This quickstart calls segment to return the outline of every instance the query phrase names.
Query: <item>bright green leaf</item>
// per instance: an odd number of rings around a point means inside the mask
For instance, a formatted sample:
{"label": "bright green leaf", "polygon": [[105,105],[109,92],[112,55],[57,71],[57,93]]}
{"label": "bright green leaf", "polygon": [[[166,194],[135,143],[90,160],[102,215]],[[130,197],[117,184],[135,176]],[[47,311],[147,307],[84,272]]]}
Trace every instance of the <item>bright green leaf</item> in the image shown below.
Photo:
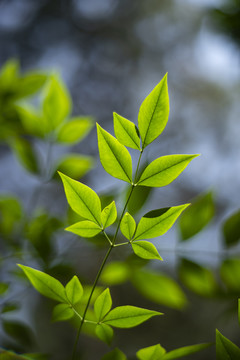
{"label": "bright green leaf", "polygon": [[75,275],[67,284],[65,288],[67,297],[71,304],[74,305],[80,301],[82,297],[83,293],[83,289],[81,284],[77,276]]}
{"label": "bright green leaf", "polygon": [[137,352],[137,358],[141,360],[157,360],[162,359],[162,357],[166,352],[166,350],[159,344],[145,348],[141,349]]}
{"label": "bright green leaf", "polygon": [[205,343],[201,344],[198,344],[184,347],[176,349],[166,353],[161,359],[162,360],[172,360],[176,359],[193,354],[203,350],[207,348],[213,344],[210,343]]}
{"label": "bright green leaf", "polygon": [[160,273],[155,273],[155,272],[137,269],[136,271],[131,271],[131,280],[133,284],[137,289],[140,293],[148,299],[158,304],[162,304],[171,308],[177,309],[181,309],[186,305],[187,301],[186,297],[184,293],[180,287],[172,278]]}
{"label": "bright green leaf", "polygon": [[212,192],[208,192],[208,193],[201,195],[194,200],[193,200],[192,204],[184,213],[181,217],[179,223],[180,230],[181,234],[181,239],[186,240],[190,238],[198,233],[210,222],[214,215],[215,210],[214,207],[213,196]]}
{"label": "bright green leaf", "polygon": [[127,360],[126,355],[125,357],[124,353],[117,348],[115,348],[115,349],[105,355],[100,359],[103,360]]}
{"label": "bright green leaf", "polygon": [[188,203],[183,205],[177,206],[169,208],[165,208],[151,211],[143,216],[140,220],[134,237],[134,241],[136,240],[147,239],[163,235],[169,230],[180,215],[189,205]]}
{"label": "bright green leaf", "polygon": [[113,330],[110,326],[103,323],[104,324],[98,324],[96,327],[95,332],[98,338],[103,341],[107,344],[110,345],[112,341],[113,335]]}
{"label": "bright green leaf", "polygon": [[240,240],[240,210],[238,210],[227,219],[224,224],[223,227],[224,243],[225,241],[226,246],[231,246],[237,244]]}
{"label": "bright green leaf", "polygon": [[[82,177],[91,170],[94,164],[94,162],[93,157],[76,154],[68,154],[61,159],[60,163],[56,167],[58,171],[65,174],[71,178],[76,180],[81,178]],[[56,171],[54,178],[59,179],[59,178]]]}
{"label": "bright green leaf", "polygon": [[155,160],[146,167],[141,176],[138,182],[139,185],[154,187],[161,187],[165,186],[169,184],[178,177],[181,173],[194,158],[199,155],[182,155],[171,155],[163,156]]}
{"label": "bright green leaf", "polygon": [[107,288],[99,295],[94,304],[94,308],[95,314],[97,318],[97,320],[99,323],[110,310],[112,306],[112,300],[109,289]]}
{"label": "bright green leaf", "polygon": [[115,201],[113,201],[103,209],[101,215],[102,221],[102,225],[104,229],[108,227],[114,223],[116,221],[117,217],[117,211]]}
{"label": "bright green leaf", "polygon": [[70,226],[65,229],[66,230],[82,237],[86,237],[87,238],[93,237],[100,233],[102,230],[102,228],[97,224],[91,221],[86,221],[81,221],[74,224]]}
{"label": "bright green leaf", "polygon": [[72,209],[82,217],[101,225],[101,204],[100,200],[98,196],[92,189],[85,185],[77,181],[76,181],[61,173],[59,173],[62,179],[67,199],[68,202]]}
{"label": "bright green leaf", "polygon": [[127,146],[131,148],[140,150],[140,140],[139,136],[138,131],[135,124],[125,118],[121,116],[116,113],[113,113],[114,121],[114,129],[115,135],[119,142],[125,146]]}
{"label": "bright green leaf", "polygon": [[65,321],[71,319],[74,315],[74,311],[70,308],[68,304],[59,304],[55,306],[53,310],[52,319],[53,322],[61,321]]}
{"label": "bright green leaf", "polygon": [[64,286],[56,279],[49,275],[45,273],[27,266],[22,265],[18,264],[18,265],[24,272],[36,290],[45,296],[60,302],[68,302],[65,291]]}
{"label": "bright green leaf", "polygon": [[158,252],[156,248],[152,243],[145,241],[137,241],[132,243],[132,247],[135,254],[140,257],[144,259],[155,259],[162,260],[162,259]]}
{"label": "bright green leaf", "polygon": [[166,125],[168,120],[169,110],[169,101],[167,83],[167,73],[160,82],[145,99],[142,104],[139,111],[138,120],[138,126],[142,141],[142,147],[143,149],[158,137],[163,131]]}
{"label": "bright green leaf", "polygon": [[163,314],[158,312],[133,306],[119,306],[110,311],[104,319],[103,322],[109,325],[119,328],[130,328],[138,325],[154,316],[161,315]]}
{"label": "bright green leaf", "polygon": [[98,142],[100,160],[106,172],[112,176],[127,182],[132,183],[132,162],[131,157],[127,149],[115,138],[97,124]]}
{"label": "bright green leaf", "polygon": [[16,155],[16,156],[25,169],[34,174],[38,173],[38,165],[36,156],[32,145],[29,140],[21,138],[14,138],[16,139],[10,141],[10,144]]}
{"label": "bright green leaf", "polygon": [[91,117],[81,116],[73,118],[72,119],[64,124],[59,131],[58,135],[57,136],[57,141],[64,144],[69,145],[71,145],[81,141],[90,131],[93,126],[93,120]]}
{"label": "bright green leaf", "polygon": [[221,277],[228,289],[235,292],[239,294],[240,290],[240,259],[238,258],[232,258],[225,260],[222,264],[220,269],[220,273]]}
{"label": "bright green leaf", "polygon": [[124,283],[128,278],[129,274],[129,269],[128,265],[124,262],[116,261],[112,262],[111,262],[105,266],[102,273],[100,278],[102,282],[108,285],[116,285]]}
{"label": "bright green leaf", "polygon": [[218,289],[218,286],[214,276],[213,272],[208,269],[201,266],[189,260],[183,259],[180,265],[179,270],[179,276],[183,284],[191,290],[199,295],[209,297],[215,295]]}
{"label": "bright green leaf", "polygon": [[56,76],[52,76],[50,80],[46,89],[45,96],[43,103],[43,111],[44,115],[51,125],[52,131],[70,114],[72,105],[71,102],[71,98],[65,86],[60,79]]}
{"label": "bright green leaf", "polygon": [[129,240],[131,240],[135,232],[136,228],[136,223],[133,217],[127,212],[126,212],[123,217],[120,225],[120,229],[123,235]]}
{"label": "bright green leaf", "polygon": [[239,360],[240,358],[240,350],[235,344],[225,337],[217,330],[216,331],[216,360]]}

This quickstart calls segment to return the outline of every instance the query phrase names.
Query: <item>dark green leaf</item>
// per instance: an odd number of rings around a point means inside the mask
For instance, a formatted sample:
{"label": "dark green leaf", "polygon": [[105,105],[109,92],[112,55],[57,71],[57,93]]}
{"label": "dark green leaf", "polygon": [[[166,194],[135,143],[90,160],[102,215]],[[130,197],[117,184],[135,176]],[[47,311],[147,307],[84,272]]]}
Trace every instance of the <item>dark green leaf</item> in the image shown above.
{"label": "dark green leaf", "polygon": [[83,289],[81,284],[77,276],[75,275],[67,284],[65,288],[67,297],[69,301],[72,305],[74,305],[80,301],[82,297],[83,293]]}
{"label": "dark green leaf", "polygon": [[95,332],[98,338],[103,341],[107,344],[110,345],[112,341],[113,335],[113,329],[109,326],[105,324],[98,324],[96,327]]}
{"label": "dark green leaf", "polygon": [[110,311],[107,315],[103,320],[102,322],[103,322],[109,325],[119,328],[130,328],[138,325],[149,319],[154,316],[158,315],[162,315],[163,314],[158,312],[133,306],[119,306]]}
{"label": "dark green leaf", "polygon": [[142,141],[142,147],[143,149],[158,137],[163,131],[166,125],[168,120],[169,110],[169,103],[167,83],[167,73],[160,82],[145,99],[142,104],[139,111],[138,120],[138,126]]}
{"label": "dark green leaf", "polygon": [[72,179],[65,175],[61,173],[59,173],[62,179],[67,199],[68,202],[72,209],[81,216],[100,225],[101,227],[101,204],[100,200],[98,196],[92,189],[85,185]]}
{"label": "dark green leaf", "polygon": [[156,248],[152,243],[145,241],[137,241],[132,243],[132,247],[135,254],[140,257],[144,259],[155,259],[162,260],[162,259],[158,252]]}
{"label": "dark green leaf", "polygon": [[22,265],[18,264],[18,265],[24,272],[28,278],[29,280],[38,292],[45,296],[55,300],[57,301],[64,302],[68,303],[68,299],[66,296],[65,290],[62,284],[56,279],[45,273],[27,266]]}
{"label": "dark green leaf", "polygon": [[181,217],[179,223],[181,235],[181,240],[186,240],[197,234],[199,232],[210,222],[214,215],[215,209],[214,210],[213,194],[210,192],[205,194],[201,195],[193,201],[191,206],[187,209]]}
{"label": "dark green leaf", "polygon": [[70,307],[68,304],[59,304],[55,306],[53,310],[52,319],[53,322],[61,321],[65,321],[70,319],[74,316],[74,312]]}
{"label": "dark green leaf", "polygon": [[228,339],[221,334],[217,329],[216,332],[216,360],[239,360],[240,358],[240,349],[233,343]]}
{"label": "dark green leaf", "polygon": [[81,116],[73,118],[72,119],[64,124],[61,128],[59,132],[57,137],[57,141],[63,143],[67,145],[71,145],[80,142],[90,131],[93,126],[93,120],[91,117]]}
{"label": "dark green leaf", "polygon": [[187,302],[186,296],[178,284],[171,278],[163,274],[150,271],[142,270],[138,269],[131,272],[131,280],[133,284],[142,295],[154,302],[158,304],[162,304],[169,307],[177,309],[181,309],[186,306]]}
{"label": "dark green leaf", "polygon": [[177,206],[169,208],[155,210],[148,213],[143,216],[138,224],[136,232],[134,236],[134,241],[136,240],[147,239],[163,235],[170,229],[176,220],[180,215],[190,204],[185,204],[183,205]]}
{"label": "dark green leaf", "polygon": [[115,135],[119,142],[125,146],[127,146],[131,148],[140,150],[140,140],[139,136],[138,131],[135,124],[125,118],[121,116],[116,113],[113,113],[114,121],[114,129]]}
{"label": "dark green leaf", "polygon": [[81,221],[70,226],[65,229],[66,230],[82,237],[87,237],[85,238],[92,237],[93,237],[100,233],[102,230],[102,229],[99,225],[94,222],[86,220],[85,221]]}
{"label": "dark green leaf", "polygon": [[136,228],[136,223],[133,217],[127,212],[124,215],[120,224],[120,229],[123,235],[129,240],[131,240],[135,232]]}
{"label": "dark green leaf", "polygon": [[128,151],[119,141],[106,131],[101,128],[99,124],[97,124],[98,139],[98,143],[100,160],[106,172],[112,176],[127,182],[132,183],[132,162],[131,157]]}
{"label": "dark green leaf", "polygon": [[141,349],[137,352],[137,358],[141,360],[157,360],[162,359],[163,356],[166,352],[166,350],[159,344],[145,348]]}
{"label": "dark green leaf", "polygon": [[172,360],[176,359],[193,354],[203,350],[207,348],[213,344],[210,343],[202,343],[204,344],[199,344],[195,345],[187,346],[180,348],[176,349],[166,353],[161,359],[162,360]]}
{"label": "dark green leaf", "polygon": [[223,225],[223,229],[224,241],[226,245],[227,246],[231,246],[237,244],[240,240],[240,210],[239,210],[233,214],[227,219]]}

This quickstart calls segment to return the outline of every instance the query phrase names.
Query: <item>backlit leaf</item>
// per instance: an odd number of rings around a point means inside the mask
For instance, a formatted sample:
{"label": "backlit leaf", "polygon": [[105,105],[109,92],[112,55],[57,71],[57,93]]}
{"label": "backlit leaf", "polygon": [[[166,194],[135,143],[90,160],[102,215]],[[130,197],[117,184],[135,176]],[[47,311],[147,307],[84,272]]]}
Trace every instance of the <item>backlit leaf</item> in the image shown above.
{"label": "backlit leaf", "polygon": [[106,172],[112,176],[127,182],[132,183],[132,162],[131,157],[127,149],[119,141],[106,131],[97,124],[98,139],[98,143],[100,160]]}
{"label": "backlit leaf", "polygon": [[162,360],[172,360],[177,359],[196,353],[205,349],[212,345],[212,343],[202,343],[204,344],[199,344],[188,346],[187,346],[170,351],[165,354],[161,359]]}
{"label": "backlit leaf", "polygon": [[143,149],[149,144],[157,138],[163,131],[166,125],[168,120],[169,110],[169,101],[167,83],[167,73],[160,82],[145,99],[142,104],[139,111],[138,120],[138,126],[142,141],[142,147]]}
{"label": "backlit leaf", "polygon": [[110,345],[112,341],[113,335],[113,330],[110,326],[103,323],[104,324],[98,324],[96,327],[95,332],[98,338],[103,341],[107,344]]}
{"label": "backlit leaf", "polygon": [[18,265],[24,272],[36,290],[41,293],[41,294],[54,300],[62,302],[68,302],[63,285],[56,279],[49,275],[45,273],[27,266],[22,265],[18,264]]}
{"label": "backlit leaf", "polygon": [[141,360],[157,360],[162,359],[163,356],[166,352],[166,350],[159,344],[145,348],[141,349],[137,352],[137,358]]}
{"label": "backlit leaf", "polygon": [[199,155],[166,155],[168,156],[163,156],[155,160],[149,164],[143,172],[138,182],[139,185],[154,187],[160,187],[165,186],[169,184],[178,177],[181,173],[194,158]]}
{"label": "backlit leaf", "polygon": [[104,317],[110,310],[112,306],[112,300],[109,289],[107,288],[99,295],[94,304],[94,311],[98,322],[102,320]]}
{"label": "backlit leaf", "polygon": [[185,294],[177,283],[172,278],[158,272],[155,272],[137,269],[137,270],[130,273],[132,282],[139,292],[148,299],[158,304],[162,304],[171,308],[178,309],[182,309],[187,304],[187,300]]}
{"label": "backlit leaf", "polygon": [[179,276],[183,284],[191,290],[199,295],[204,296],[213,296],[218,291],[218,286],[214,276],[213,272],[208,269],[201,266],[189,260],[183,259],[179,268]]}
{"label": "backlit leaf", "polygon": [[136,228],[136,223],[133,217],[127,212],[124,215],[120,224],[120,229],[123,235],[129,240],[131,240],[135,232]]}
{"label": "backlit leaf", "polygon": [[[59,172],[61,172],[74,179],[79,179],[88,173],[92,168],[94,164],[94,162],[93,157],[76,154],[68,154],[61,159],[60,163],[56,167]],[[54,178],[60,179],[59,178],[56,171]]]}
{"label": "backlit leaf", "polygon": [[223,226],[224,242],[225,242],[226,246],[231,246],[237,244],[240,240],[240,210],[238,210],[228,218],[225,222]]}
{"label": "backlit leaf", "polygon": [[127,146],[131,148],[140,150],[140,139],[138,133],[138,131],[135,124],[125,118],[121,116],[116,113],[113,113],[114,121],[114,129],[115,135],[119,142],[125,146]]}
{"label": "backlit leaf", "polygon": [[115,348],[115,349],[105,355],[100,359],[103,360],[127,360],[127,358],[122,351],[121,351],[117,348]]}
{"label": "backlit leaf", "polygon": [[134,236],[134,241],[136,240],[147,239],[163,235],[169,230],[180,215],[190,204],[185,204],[183,205],[177,206],[169,208],[165,208],[152,211],[146,214],[141,218]]}
{"label": "backlit leaf", "polygon": [[236,360],[240,359],[240,350],[235,344],[225,337],[217,330],[216,331],[216,360]]}
{"label": "backlit leaf", "polygon": [[89,132],[93,126],[93,119],[90,117],[83,116],[79,116],[71,119],[62,126],[57,136],[57,141],[67,145],[71,145],[81,141]]}
{"label": "backlit leaf", "polygon": [[119,306],[110,311],[104,319],[103,322],[109,325],[119,328],[130,328],[138,325],[152,317],[157,315],[161,315],[163,314],[155,311],[154,311],[133,306]]}
{"label": "backlit leaf", "polygon": [[117,217],[117,211],[115,201],[113,201],[103,209],[101,215],[102,221],[102,225],[104,229],[108,227],[114,223],[116,221]]}
{"label": "backlit leaf", "polygon": [[76,181],[61,173],[59,173],[62,179],[67,199],[68,202],[72,209],[81,216],[100,225],[101,227],[101,204],[100,200],[98,196],[92,189],[85,185],[77,181]]}
{"label": "backlit leaf", "polygon": [[53,310],[52,319],[53,322],[61,321],[65,321],[71,319],[74,315],[74,311],[70,308],[68,304],[59,304],[55,306]]}
{"label": "backlit leaf", "polygon": [[162,260],[162,259],[158,252],[156,248],[152,243],[145,241],[136,241],[131,244],[134,252],[136,255],[144,259],[155,259]]}
{"label": "backlit leaf", "polygon": [[85,220],[86,221],[81,221],[74,224],[70,226],[65,229],[66,230],[82,237],[84,237],[88,238],[93,237],[100,233],[102,230],[102,228],[97,224],[91,221]]}
{"label": "backlit leaf", "polygon": [[77,276],[75,275],[67,284],[65,288],[67,297],[71,304],[74,305],[80,301],[82,297],[83,293],[83,289],[81,284]]}
{"label": "backlit leaf", "polygon": [[212,192],[208,192],[208,193],[201,195],[194,200],[193,200],[191,205],[184,213],[181,217],[179,223],[180,230],[181,234],[181,239],[186,240],[190,238],[198,233],[210,222],[214,215],[215,209]]}

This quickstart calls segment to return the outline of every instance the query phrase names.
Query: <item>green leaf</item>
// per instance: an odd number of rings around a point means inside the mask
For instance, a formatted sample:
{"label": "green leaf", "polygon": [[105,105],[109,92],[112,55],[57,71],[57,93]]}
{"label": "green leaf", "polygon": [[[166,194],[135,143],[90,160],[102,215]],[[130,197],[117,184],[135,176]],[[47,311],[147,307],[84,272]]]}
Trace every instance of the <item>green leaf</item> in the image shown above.
{"label": "green leaf", "polygon": [[113,261],[115,262],[111,262],[105,266],[101,275],[100,280],[104,283],[110,285],[116,285],[124,283],[128,278],[129,276],[129,268],[127,264],[123,262],[117,261]]}
{"label": "green leaf", "polygon": [[104,319],[103,322],[109,325],[119,328],[130,328],[138,325],[149,319],[154,316],[161,315],[163,314],[158,312],[133,306],[119,306],[110,311]]}
{"label": "green leaf", "polygon": [[185,204],[183,205],[177,206],[169,208],[165,208],[152,211],[146,214],[141,218],[139,223],[133,240],[147,239],[163,235],[169,230],[180,215],[190,204]]}
{"label": "green leaf", "polygon": [[124,215],[120,224],[120,229],[123,235],[129,240],[131,240],[135,232],[136,228],[136,223],[133,217],[127,212]]}
{"label": "green leaf", "polygon": [[132,162],[131,157],[127,149],[115,138],[106,131],[97,123],[98,143],[100,160],[106,172],[112,176],[127,182],[132,183]]}
{"label": "green leaf", "polygon": [[102,228],[97,224],[91,221],[90,221],[84,220],[86,221],[81,221],[74,224],[66,228],[65,230],[73,233],[82,237],[84,237],[88,238],[93,237],[100,233],[102,230]]}
{"label": "green leaf", "polygon": [[19,138],[15,138],[15,139],[10,141],[10,144],[17,157],[19,161],[26,170],[34,174],[38,174],[38,165],[36,155],[33,148],[32,144],[27,139]]}
{"label": "green leaf", "polygon": [[112,340],[113,336],[113,329],[109,326],[105,324],[98,324],[96,327],[95,332],[98,338],[104,342],[109,345],[111,345]]}
{"label": "green leaf", "polygon": [[190,162],[191,160],[200,155],[182,155],[171,155],[163,156],[155,160],[146,167],[141,176],[137,184],[146,186],[155,187],[162,187],[167,185],[177,178]]}
{"label": "green leaf", "polygon": [[65,118],[70,114],[72,105],[71,102],[71,98],[65,86],[61,80],[56,76],[52,76],[49,82],[45,92],[45,97],[43,103],[43,111],[44,115],[51,125],[53,131],[58,125],[62,123]]}
{"label": "green leaf", "polygon": [[61,321],[65,321],[71,319],[74,315],[74,311],[70,308],[68,304],[59,304],[55,306],[53,310],[52,319],[53,322]]}
{"label": "green leaf", "polygon": [[115,348],[115,349],[105,355],[100,359],[102,360],[127,360],[126,356],[117,348]]}
{"label": "green leaf", "polygon": [[54,300],[62,302],[68,302],[65,291],[64,286],[56,279],[49,275],[45,273],[27,266],[22,265],[18,264],[18,265],[24,272],[36,290],[41,293],[41,294]]}
{"label": "green leaf", "polygon": [[166,353],[161,359],[162,360],[172,360],[176,359],[193,354],[203,350],[207,348],[213,344],[211,343],[202,343],[204,344],[199,344],[188,346],[176,349]]}
{"label": "green leaf", "polygon": [[233,343],[228,339],[221,334],[217,329],[216,332],[216,360],[239,360],[240,358],[240,349]]}
{"label": "green leaf", "polygon": [[108,288],[105,290],[99,295],[94,304],[94,308],[95,314],[97,318],[97,320],[99,323],[110,310],[112,306],[112,300],[109,289]]}
{"label": "green leaf", "polygon": [[159,344],[145,348],[141,349],[137,352],[137,358],[141,360],[157,360],[162,359],[163,356],[166,352],[166,350]]}
{"label": "green leaf", "polygon": [[64,124],[60,129],[57,136],[57,141],[64,144],[69,145],[71,145],[80,142],[83,138],[87,136],[93,126],[93,120],[91,117],[83,116],[78,116],[80,117],[75,117],[73,118],[69,121]]}
{"label": "green leaf", "polygon": [[215,209],[212,192],[208,192],[208,193],[201,195],[194,200],[193,200],[192,204],[184,213],[181,217],[179,223],[180,230],[181,234],[181,239],[186,240],[190,238],[198,233],[210,222],[214,215]]}
{"label": "green leaf", "polygon": [[[153,188],[145,186],[141,186],[139,185],[134,188],[134,190],[131,196],[127,206],[129,213],[133,215],[139,212],[142,207],[144,206],[148,199],[150,195]],[[126,199],[128,199],[130,190],[130,188],[126,195]]]}
{"label": "green leaf", "polygon": [[228,289],[235,292],[239,294],[240,292],[240,259],[238,258],[231,258],[224,261],[221,266],[220,271],[221,278],[224,282]]}
{"label": "green leaf", "polygon": [[[68,154],[61,159],[60,163],[56,167],[58,171],[65,174],[71,178],[75,179],[79,179],[88,173],[92,168],[94,164],[94,162],[93,157],[76,154]],[[59,179],[59,178],[56,171],[54,178]]]}
{"label": "green leaf", "polygon": [[139,135],[138,130],[135,124],[123,117],[114,112],[113,114],[114,120],[114,129],[115,135],[119,142],[125,146],[127,146],[131,148],[140,150],[140,139]]}
{"label": "green leaf", "polygon": [[179,268],[179,276],[183,284],[191,290],[199,295],[209,297],[213,296],[217,293],[218,287],[217,283],[214,276],[213,272],[191,261],[184,259],[183,258]]}
{"label": "green leaf", "polygon": [[77,276],[75,275],[67,284],[65,288],[67,297],[71,304],[74,305],[80,301],[82,297],[83,293],[83,289],[81,284]]}
{"label": "green leaf", "polygon": [[117,211],[115,201],[113,201],[103,209],[101,214],[102,222],[103,229],[107,228],[115,222],[117,218]]}
{"label": "green leaf", "polygon": [[223,232],[225,245],[228,246],[236,245],[240,240],[240,209],[233,214],[224,222],[223,227]]}
{"label": "green leaf", "polygon": [[131,244],[134,252],[136,255],[144,259],[155,259],[162,260],[162,259],[158,252],[156,248],[152,243],[145,241],[137,241]]}
{"label": "green leaf", "polygon": [[186,306],[187,302],[186,296],[178,284],[170,277],[168,277],[164,274],[143,270],[138,269],[131,272],[131,280],[133,284],[142,295],[148,299],[158,304],[162,304],[171,308],[177,309],[181,309]]}
{"label": "green leaf", "polygon": [[67,199],[68,203],[75,212],[81,216],[100,225],[101,227],[101,204],[100,200],[98,196],[92,189],[85,185],[72,179],[62,173],[58,173],[62,179]]}
{"label": "green leaf", "polygon": [[142,141],[142,149],[143,149],[157,138],[163,131],[166,125],[168,120],[169,110],[169,101],[167,83],[167,73],[160,82],[145,99],[142,104],[139,111],[138,120],[138,126]]}

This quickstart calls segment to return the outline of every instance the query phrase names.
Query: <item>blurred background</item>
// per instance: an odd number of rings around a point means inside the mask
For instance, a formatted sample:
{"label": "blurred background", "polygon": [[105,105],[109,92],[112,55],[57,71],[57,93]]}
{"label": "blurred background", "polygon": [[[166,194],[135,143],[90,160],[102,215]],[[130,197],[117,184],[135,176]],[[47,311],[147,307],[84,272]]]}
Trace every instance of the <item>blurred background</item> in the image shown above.
{"label": "blurred background", "polygon": [[[225,249],[222,223],[240,207],[240,153],[239,149],[240,129],[239,115],[240,111],[240,0],[234,0],[130,0],[37,0],[0,0],[0,68],[10,59],[19,59],[22,74],[36,69],[44,73],[59,73],[71,93],[73,104],[73,115],[90,116],[113,135],[112,115],[113,110],[137,124],[138,110],[142,101],[167,72],[170,100],[170,115],[167,127],[151,148],[146,150],[144,161],[148,162],[162,155],[182,153],[191,154],[200,153],[179,178],[166,188],[156,189],[148,195],[148,200],[135,217],[139,219],[147,210],[186,203],[203,193],[211,193],[211,200],[214,204],[214,215],[206,228],[189,241],[181,242],[181,233],[176,225],[165,235],[154,241],[164,260],[161,264],[152,263],[148,265],[151,271],[163,272],[177,281],[179,265],[183,256],[191,267],[192,262],[215,273],[224,260],[240,254],[238,245]],[[216,327],[238,345],[240,330],[237,323],[237,297],[240,286],[235,284],[234,295],[227,295],[222,299],[195,293],[185,287],[189,305],[183,310],[172,309],[151,299],[140,298],[138,292],[128,283],[113,287],[113,297],[116,305],[129,304],[154,308],[165,313],[164,319],[155,319],[137,329],[117,332],[117,345],[132,358],[139,348],[159,343],[168,349],[200,342],[214,341]],[[21,306],[16,313],[8,316],[23,322],[31,328],[35,338],[35,346],[9,338],[10,334],[3,325],[0,346],[26,352],[36,351],[55,354],[53,359],[66,359],[68,351],[73,345],[75,333],[69,324],[50,324],[50,305],[38,297],[33,289],[19,288],[13,285],[9,297],[20,300]],[[62,261],[61,255],[88,284],[92,283],[106,249],[87,242],[69,238],[61,232],[54,239],[54,250],[48,265],[51,269]],[[5,138],[0,145],[0,181],[1,193],[16,196],[27,211],[31,210],[33,194],[40,181],[20,165]],[[119,193],[125,191],[125,184],[105,173],[98,159],[96,131],[94,126],[91,133],[78,144],[72,146],[70,151],[94,157],[95,165],[81,180],[100,193]],[[60,184],[53,183],[41,187],[37,202],[39,208],[43,207],[53,216],[62,216],[66,211],[66,200]],[[24,259],[26,265],[30,265],[32,255],[12,258],[8,248],[0,245],[3,255],[1,273],[4,281],[11,282],[15,264]],[[103,354],[108,351],[106,345],[87,337],[83,339],[85,359],[96,359],[96,354]],[[67,152],[65,146],[57,146],[51,151],[54,161]],[[213,359],[214,348],[205,352],[204,359]],[[44,157],[44,145],[38,142],[34,145]],[[240,266],[237,261],[237,278],[240,279]],[[26,311],[31,303],[33,308],[32,314]],[[201,353],[191,359],[203,359]],[[19,332],[14,329],[16,339]],[[4,131],[2,122],[0,132]],[[95,349],[90,345],[94,341]]]}

